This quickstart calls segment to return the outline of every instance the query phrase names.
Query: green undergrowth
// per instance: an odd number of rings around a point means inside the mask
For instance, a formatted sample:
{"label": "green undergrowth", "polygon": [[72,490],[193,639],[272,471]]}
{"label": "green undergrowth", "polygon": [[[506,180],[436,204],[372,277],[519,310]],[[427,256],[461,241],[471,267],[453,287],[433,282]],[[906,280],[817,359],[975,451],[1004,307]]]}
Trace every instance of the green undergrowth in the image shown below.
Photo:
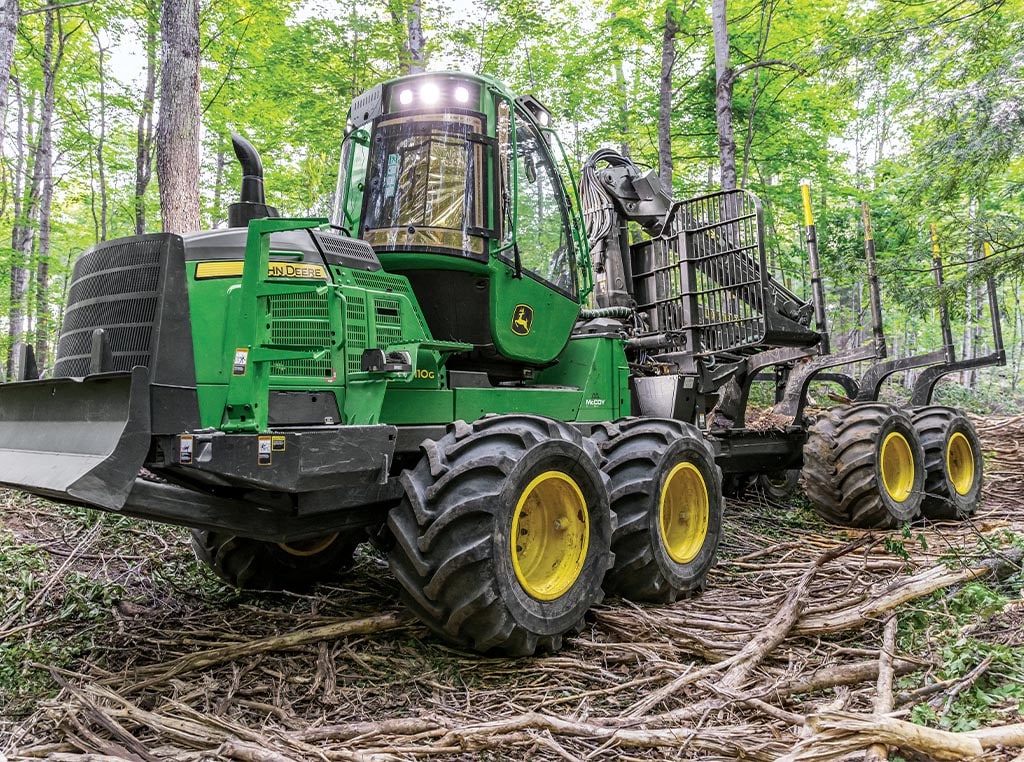
{"label": "green undergrowth", "polygon": [[58,687],[50,668],[76,670],[85,662],[106,663],[114,646],[113,639],[122,618],[140,611],[164,615],[171,600],[208,600],[224,595],[223,588],[202,571],[188,547],[182,530],[154,525],[92,510],[58,505],[16,493],[4,492],[0,494],[0,736],[5,722],[29,713],[41,700],[54,695]]}
{"label": "green undergrowth", "polygon": [[[977,580],[952,590],[942,590],[917,602],[914,607],[901,611],[898,651],[930,660],[936,665],[930,679],[950,682],[943,690],[923,698],[913,706],[910,719],[917,723],[953,731],[961,731],[1019,721],[1024,707],[1024,601],[1022,594],[1024,575],[1019,571],[1003,580]],[[897,680],[897,690],[911,691],[921,687],[921,677],[917,674]]]}

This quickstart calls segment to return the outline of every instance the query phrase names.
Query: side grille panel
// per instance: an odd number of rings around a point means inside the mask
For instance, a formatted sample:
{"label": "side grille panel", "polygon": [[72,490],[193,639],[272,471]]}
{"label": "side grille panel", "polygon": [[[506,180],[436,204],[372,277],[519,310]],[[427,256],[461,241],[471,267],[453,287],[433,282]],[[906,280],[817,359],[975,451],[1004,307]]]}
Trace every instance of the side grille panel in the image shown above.
{"label": "side grille panel", "polygon": [[89,374],[93,331],[102,328],[112,356],[112,371],[127,371],[136,366],[149,366],[151,358],[151,344],[158,303],[161,255],[167,239],[163,235],[102,244],[82,255],[75,264],[72,275],[67,307],[57,348],[53,377],[80,377]]}

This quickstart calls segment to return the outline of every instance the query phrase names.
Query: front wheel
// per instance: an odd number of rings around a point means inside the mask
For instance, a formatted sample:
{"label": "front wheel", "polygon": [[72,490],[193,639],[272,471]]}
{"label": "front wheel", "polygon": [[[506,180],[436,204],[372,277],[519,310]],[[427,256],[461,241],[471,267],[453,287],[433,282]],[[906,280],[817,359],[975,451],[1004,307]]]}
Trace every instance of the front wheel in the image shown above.
{"label": "front wheel", "polygon": [[401,476],[407,497],[389,513],[388,524],[395,541],[389,557],[390,567],[404,590],[408,606],[430,629],[454,645],[482,652],[494,651],[516,656],[560,649],[565,634],[581,627],[584,614],[603,598],[602,581],[613,560],[609,542],[614,528],[605,479],[598,466],[595,445],[565,423],[530,415],[497,415],[471,423],[455,422],[440,440],[424,442],[421,462]]}
{"label": "front wheel", "polygon": [[634,601],[673,602],[682,595],[702,590],[708,571],[713,567],[721,532],[723,505],[721,472],[715,463],[711,449],[697,428],[674,419],[628,419],[596,428],[593,435],[602,453],[602,468],[610,478],[612,510],[619,522],[611,544],[617,560],[605,580],[606,589]]}

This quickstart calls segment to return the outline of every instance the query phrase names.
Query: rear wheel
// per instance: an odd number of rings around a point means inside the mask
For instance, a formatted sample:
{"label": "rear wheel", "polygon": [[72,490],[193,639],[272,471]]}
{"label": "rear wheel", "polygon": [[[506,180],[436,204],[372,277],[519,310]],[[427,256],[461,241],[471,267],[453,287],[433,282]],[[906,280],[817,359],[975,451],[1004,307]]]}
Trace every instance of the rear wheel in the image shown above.
{"label": "rear wheel", "polygon": [[440,440],[424,442],[421,462],[402,476],[407,497],[389,513],[388,525],[395,540],[389,559],[392,570],[404,590],[409,607],[428,627],[452,644],[482,652],[495,651],[515,656],[560,649],[564,634],[580,627],[585,613],[603,598],[602,581],[613,560],[610,545],[613,524],[604,477],[596,464],[596,447],[569,425],[533,415],[490,416],[471,424],[456,422]]}
{"label": "rear wheel", "polygon": [[351,567],[355,548],[367,536],[363,530],[346,530],[310,539],[279,544],[240,537],[222,532],[192,529],[192,545],[196,554],[218,577],[232,586],[244,589],[303,591]]}
{"label": "rear wheel", "polygon": [[810,428],[807,442],[804,447],[801,480],[806,494],[819,514],[832,523],[854,527],[892,528],[915,517],[919,513],[924,487],[924,452],[912,421],[905,413],[881,403],[865,403],[830,409],[821,414]]}
{"label": "rear wheel", "polygon": [[682,595],[703,589],[707,573],[714,564],[721,531],[722,511],[722,476],[707,442],[695,427],[677,420],[627,419],[595,430],[593,437],[602,452],[602,468],[610,478],[611,507],[619,524],[611,540],[616,563],[605,579],[605,588],[628,599],[670,603]]}
{"label": "rear wheel", "polygon": [[942,406],[927,406],[912,411],[912,420],[923,444],[926,475],[925,492],[921,510],[925,517],[938,520],[955,520],[973,515],[981,496],[983,476],[983,465],[981,443],[975,430],[969,419],[956,409]]}

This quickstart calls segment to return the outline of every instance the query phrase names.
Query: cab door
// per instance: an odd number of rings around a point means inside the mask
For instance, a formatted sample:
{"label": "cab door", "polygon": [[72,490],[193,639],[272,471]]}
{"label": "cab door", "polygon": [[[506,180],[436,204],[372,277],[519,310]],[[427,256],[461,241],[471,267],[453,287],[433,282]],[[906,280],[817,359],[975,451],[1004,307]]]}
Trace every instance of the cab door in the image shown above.
{"label": "cab door", "polygon": [[[576,260],[577,256],[570,231],[566,193],[545,141],[530,119],[517,108],[513,125],[499,121],[499,149],[506,217],[510,246],[505,246],[498,258],[491,291],[491,324],[494,343],[502,355],[527,362],[544,363],[554,359],[566,345],[579,312]],[[500,135],[503,128],[516,131],[514,141]]]}

